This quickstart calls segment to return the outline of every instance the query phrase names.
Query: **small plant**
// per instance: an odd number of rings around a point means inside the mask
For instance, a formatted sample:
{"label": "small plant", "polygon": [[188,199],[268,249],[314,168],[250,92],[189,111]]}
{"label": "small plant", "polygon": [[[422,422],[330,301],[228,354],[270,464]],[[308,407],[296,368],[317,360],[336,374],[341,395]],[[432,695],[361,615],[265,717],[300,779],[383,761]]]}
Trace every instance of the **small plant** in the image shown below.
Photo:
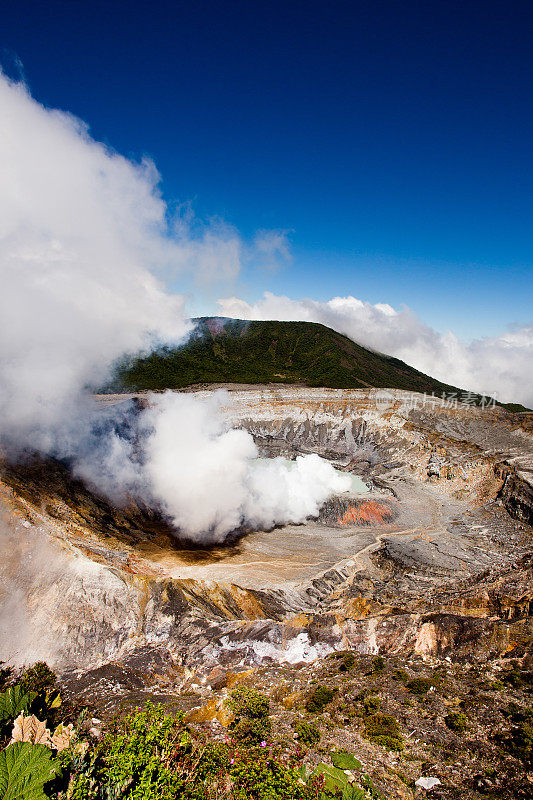
{"label": "small plant", "polygon": [[[362,796],[366,799],[369,795],[374,800],[386,800],[380,789],[375,785],[367,774],[362,771],[362,764],[351,754],[344,751],[331,752],[331,757],[333,765],[338,768],[344,770],[349,770],[353,775],[354,770],[361,773],[357,776],[357,781],[361,788],[367,792]],[[359,790],[352,784],[352,790],[357,791]]]}
{"label": "small plant", "polygon": [[166,715],[163,707],[147,703],[144,708],[128,716],[125,721],[123,729],[116,735],[109,734],[105,739],[101,750],[102,768],[100,774],[100,781],[110,789],[120,787],[120,795],[126,799],[137,800],[173,800],[181,784],[180,778],[172,767],[171,762],[181,725],[182,717],[175,719]]}
{"label": "small plant", "polygon": [[321,735],[319,730],[316,725],[302,721],[298,721],[293,725],[299,742],[305,745],[312,746],[316,744],[320,741]]}
{"label": "small plant", "polygon": [[407,683],[407,687],[411,693],[418,696],[422,696],[426,694],[430,689],[433,685],[432,679],[425,677],[419,677],[411,680]]}
{"label": "small plant", "polygon": [[392,678],[406,685],[409,681],[409,677],[408,673],[404,670],[400,668],[393,670]]}
{"label": "small plant", "polygon": [[323,686],[317,686],[307,701],[305,705],[306,710],[310,713],[318,714],[322,713],[325,707],[332,702],[338,690],[337,688],[330,688]]}
{"label": "small plant", "polygon": [[349,672],[355,667],[356,661],[355,655],[349,651],[346,651],[338,653],[340,660],[339,668],[339,672]]}
{"label": "small plant", "polygon": [[253,745],[267,740],[271,733],[271,726],[269,716],[269,699],[260,693],[242,685],[232,692],[228,704],[234,715],[234,719],[230,727],[235,738]]}
{"label": "small plant", "polygon": [[245,716],[259,719],[268,716],[270,705],[269,699],[261,693],[249,688],[245,686],[240,686],[230,694],[229,706],[236,716]]}
{"label": "small plant", "polygon": [[[7,685],[12,676],[13,670],[11,667],[2,667],[0,670],[0,690],[3,690]],[[0,664],[3,663],[5,662],[0,662]]]}
{"label": "small plant", "polygon": [[510,719],[513,725],[507,735],[503,740],[502,744],[511,754],[521,759],[527,764],[533,764],[533,708],[520,708],[515,703],[511,703],[509,709],[506,714]]}
{"label": "small plant", "polygon": [[381,699],[377,696],[367,696],[362,701],[365,714],[372,714],[378,711],[380,707],[381,703]]}
{"label": "small plant", "polygon": [[378,712],[364,718],[364,724],[365,728],[364,733],[365,738],[390,750],[400,751],[403,750],[403,740],[399,728],[397,720],[391,715]]}
{"label": "small plant", "polygon": [[468,718],[464,713],[460,712],[452,712],[444,718],[446,726],[450,729],[458,733],[463,733],[468,727]]}
{"label": "small plant", "polygon": [[509,670],[502,675],[502,681],[506,684],[516,689],[520,689],[529,686],[533,685],[533,672],[520,669],[519,662],[513,661]]}
{"label": "small plant", "polygon": [[196,779],[195,781],[199,789],[204,791],[210,781],[222,772],[227,773],[230,768],[230,758],[228,745],[224,743],[216,742],[214,743],[207,743],[196,766],[195,773]]}
{"label": "small plant", "polygon": [[58,771],[58,767],[52,758],[50,749],[43,745],[20,742],[14,742],[0,752],[0,800],[47,800],[43,787],[54,778]]}
{"label": "small plant", "polygon": [[[330,754],[333,766],[325,764],[319,764],[315,769],[308,784],[312,792],[312,798],[317,797],[321,800],[334,797],[346,800],[385,800],[384,795],[374,784],[368,775],[362,772],[362,764],[351,754],[345,751],[334,751]],[[359,773],[356,777],[355,773]]]}
{"label": "small plant", "polygon": [[372,662],[372,672],[380,672],[384,670],[386,665],[384,658],[378,655],[373,657]]}
{"label": "small plant", "polygon": [[298,769],[293,765],[282,758],[280,752],[258,748],[246,754],[239,753],[230,767],[230,773],[232,784],[233,797],[237,800],[305,800],[309,796]]}
{"label": "small plant", "polygon": [[19,684],[25,692],[33,692],[37,694],[44,692],[52,688],[57,683],[57,675],[49,668],[45,662],[37,662],[30,668],[25,671],[20,680]]}

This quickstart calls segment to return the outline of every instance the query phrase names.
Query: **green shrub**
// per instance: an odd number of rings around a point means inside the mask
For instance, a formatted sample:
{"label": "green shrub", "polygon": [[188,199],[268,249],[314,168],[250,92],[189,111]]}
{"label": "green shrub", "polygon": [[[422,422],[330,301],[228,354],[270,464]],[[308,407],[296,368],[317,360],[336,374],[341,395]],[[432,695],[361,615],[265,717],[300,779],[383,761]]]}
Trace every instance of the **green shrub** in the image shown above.
{"label": "green shrub", "polygon": [[56,684],[57,678],[56,674],[49,668],[45,662],[37,662],[30,668],[25,671],[19,682],[20,686],[27,692],[34,692],[38,694],[50,689]]}
{"label": "green shrub", "polygon": [[11,667],[7,667],[3,668],[0,668],[0,690],[3,690],[7,685],[11,678],[13,671]]}
{"label": "green shrub", "polygon": [[385,669],[386,663],[383,657],[379,656],[375,656],[372,660],[372,672],[380,672]]}
{"label": "green shrub", "polygon": [[268,716],[270,705],[269,699],[259,692],[245,686],[240,686],[232,692],[228,702],[231,709],[236,716],[246,716],[252,718],[263,718]]}
{"label": "green shrub", "polygon": [[332,702],[338,690],[337,688],[330,688],[323,686],[317,686],[307,701],[305,705],[306,710],[310,713],[318,714],[323,712],[324,708],[330,703]]}
{"label": "green shrub", "polygon": [[268,715],[270,706],[269,699],[260,693],[243,685],[233,691],[228,701],[229,706],[233,712],[235,718],[229,727],[236,738],[251,745],[266,741],[271,735],[271,723]]}
{"label": "green shrub", "polygon": [[446,726],[457,733],[461,733],[465,731],[468,727],[468,720],[467,716],[463,713],[459,712],[452,712],[444,718]]}
{"label": "green shrub", "polygon": [[295,767],[281,759],[281,754],[271,753],[267,749],[258,748],[236,757],[230,768],[230,773],[233,783],[233,797],[237,800],[304,800],[309,796],[306,786],[302,785],[301,774]]}
{"label": "green shrub", "polygon": [[533,763],[533,708],[520,708],[514,703],[512,703],[507,714],[510,718],[513,724],[507,735],[503,740],[503,746],[512,754],[529,764]]}
{"label": "green shrub", "polygon": [[172,766],[172,759],[178,740],[181,718],[175,719],[166,715],[163,707],[147,703],[143,709],[135,712],[127,717],[121,730],[114,734],[108,734],[103,743],[101,754],[103,766],[100,778],[111,787],[120,787],[122,798],[134,800],[170,800],[174,798],[182,783]]}
{"label": "green shrub", "polygon": [[430,689],[433,685],[432,679],[425,677],[421,677],[410,680],[407,684],[407,687],[411,693],[420,696],[425,695]]}
{"label": "green shrub", "polygon": [[364,712],[367,714],[372,714],[378,711],[380,707],[381,703],[381,699],[377,696],[368,696],[364,698],[363,703]]}
{"label": "green shrub", "polygon": [[47,718],[49,726],[54,726],[57,722],[56,716],[62,702],[59,690],[55,686],[57,682],[57,675],[43,662],[37,662],[23,673],[17,685],[21,691],[28,693],[32,697],[31,710],[39,719]]}
{"label": "green shrub", "polygon": [[364,718],[364,724],[365,728],[364,733],[365,738],[390,750],[402,751],[403,747],[403,740],[399,728],[397,720],[391,715],[378,712]]}
{"label": "green shrub", "polygon": [[354,654],[350,651],[346,651],[338,654],[340,659],[339,672],[347,672],[352,670],[355,666],[356,662],[356,658]]}
{"label": "green shrub", "polygon": [[315,725],[302,721],[298,721],[293,725],[299,742],[306,745],[311,746],[315,745],[320,741],[321,735],[319,729]]}
{"label": "green shrub", "polygon": [[221,783],[223,784],[228,775],[231,765],[229,744],[218,742],[207,742],[198,756],[198,750],[193,750],[192,754],[183,762],[177,764],[177,768],[184,771],[184,785],[176,800],[204,800],[208,797],[219,797],[218,790]]}
{"label": "green shrub", "polygon": [[244,743],[251,745],[256,745],[268,740],[271,734],[271,724],[268,718],[262,719],[258,719],[243,717],[236,720],[231,724],[230,728],[234,738]]}
{"label": "green shrub", "polygon": [[408,673],[404,670],[400,668],[393,670],[392,676],[394,679],[399,681],[404,684],[407,684],[409,681],[409,677]]}
{"label": "green shrub", "polygon": [[502,681],[506,684],[516,689],[520,689],[533,684],[533,672],[522,670],[517,662],[512,662],[512,665],[510,669],[502,675]]}

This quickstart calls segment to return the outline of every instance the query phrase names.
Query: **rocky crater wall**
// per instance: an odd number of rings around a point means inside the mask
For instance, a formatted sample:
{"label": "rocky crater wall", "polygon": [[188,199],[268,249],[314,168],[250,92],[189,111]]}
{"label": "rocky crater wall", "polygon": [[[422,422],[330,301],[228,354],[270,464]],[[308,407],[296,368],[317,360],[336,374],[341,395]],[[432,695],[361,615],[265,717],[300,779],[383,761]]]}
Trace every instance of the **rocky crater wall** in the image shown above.
{"label": "rocky crater wall", "polygon": [[[332,515],[301,525],[251,533],[223,548],[189,550],[176,542],[162,523],[134,509],[131,514],[107,506],[78,484],[69,484],[57,464],[3,471],[2,499],[13,542],[47,540],[45,560],[55,566],[50,570],[29,569],[24,545],[5,573],[2,601],[22,607],[29,633],[0,657],[27,660],[29,651],[64,668],[76,663],[88,666],[134,658],[137,652],[165,650],[183,669],[205,665],[309,661],[328,652],[350,648],[363,653],[436,653],[465,658],[486,658],[502,652],[523,652],[531,647],[531,498],[531,435],[507,413],[473,408],[447,408],[434,399],[419,398],[420,408],[413,408],[412,394],[389,392],[386,408],[373,391],[256,389],[230,393],[229,421],[252,432],[262,455],[290,457],[313,451],[364,478],[373,490]],[[390,514],[361,514],[364,501],[390,510]]]}

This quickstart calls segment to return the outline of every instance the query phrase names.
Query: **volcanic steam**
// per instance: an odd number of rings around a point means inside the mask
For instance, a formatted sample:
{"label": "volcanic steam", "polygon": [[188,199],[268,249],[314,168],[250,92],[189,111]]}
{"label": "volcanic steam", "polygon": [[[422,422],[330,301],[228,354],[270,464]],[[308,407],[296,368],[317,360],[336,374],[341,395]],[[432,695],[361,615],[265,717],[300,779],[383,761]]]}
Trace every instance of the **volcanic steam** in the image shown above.
{"label": "volcanic steam", "polygon": [[182,296],[169,294],[156,274],[178,268],[205,276],[234,271],[239,265],[228,264],[228,254],[239,253],[239,246],[221,226],[208,227],[198,236],[172,221],[158,190],[159,175],[149,160],[137,165],[91,139],[85,125],[68,114],[46,108],[34,101],[24,85],[12,82],[0,73],[0,106],[3,112],[0,133],[0,277],[0,441],[8,459],[34,452],[59,458],[90,486],[119,504],[135,498],[161,510],[185,537],[217,542],[243,523],[253,527],[300,521],[313,514],[333,492],[347,490],[351,481],[315,455],[297,459],[294,464],[254,462],[257,454],[251,435],[228,427],[220,408],[225,398],[201,399],[173,393],[151,396],[147,407],[135,414],[121,405],[102,410],[96,406],[90,390],[110,378],[115,362],[125,354],[148,352],[155,344],[181,342],[190,330]]}

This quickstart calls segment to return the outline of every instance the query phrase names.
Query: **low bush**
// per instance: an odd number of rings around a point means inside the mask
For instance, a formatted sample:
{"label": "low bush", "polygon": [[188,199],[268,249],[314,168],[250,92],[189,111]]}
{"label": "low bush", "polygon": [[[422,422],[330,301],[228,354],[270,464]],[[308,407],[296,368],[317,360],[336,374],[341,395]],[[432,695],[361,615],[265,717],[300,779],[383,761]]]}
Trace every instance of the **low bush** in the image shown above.
{"label": "low bush", "polygon": [[393,671],[392,676],[394,679],[406,685],[409,681],[409,675],[404,669],[398,668]]}
{"label": "low bush", "polygon": [[356,658],[354,654],[350,651],[346,651],[338,654],[340,659],[339,672],[346,672],[351,671],[355,667],[356,663]]}
{"label": "low bush", "polygon": [[502,681],[509,686],[516,689],[522,689],[533,685],[533,672],[521,669],[518,663],[514,662],[509,670],[502,675]]}
{"label": "low bush", "polygon": [[126,800],[146,800],[153,797],[159,800],[172,800],[181,786],[181,781],[173,768],[180,732],[182,732],[182,719],[169,717],[162,707],[147,703],[143,709],[135,712],[128,716],[119,731],[106,735],[100,753],[102,764],[100,778],[102,783],[122,788],[122,797]]}
{"label": "low bush", "polygon": [[381,703],[381,699],[377,696],[371,696],[365,697],[362,703],[365,714],[372,714],[378,711],[380,707]]}
{"label": "low bush", "polygon": [[6,688],[13,673],[12,667],[2,667],[0,670],[0,691],[2,691]]}
{"label": "low bush", "polygon": [[372,660],[372,672],[380,672],[384,670],[386,665],[385,659],[380,656],[374,656]]}
{"label": "low bush", "polygon": [[337,688],[329,688],[325,686],[317,686],[307,701],[305,705],[306,710],[310,713],[318,714],[322,713],[326,706],[332,702],[338,690]]}
{"label": "low bush", "polygon": [[521,708],[514,703],[512,703],[506,713],[512,723],[512,727],[502,739],[502,744],[506,750],[529,765],[533,765],[533,708]]}
{"label": "low bush", "polygon": [[434,685],[432,679],[425,677],[419,677],[409,681],[407,684],[407,687],[411,693],[418,696],[422,696],[426,694],[430,689]]}
{"label": "low bush", "polygon": [[403,741],[397,720],[391,715],[378,712],[370,715],[364,718],[364,734],[365,738],[390,750],[399,751],[403,750]]}
{"label": "low bush", "polygon": [[57,682],[57,675],[43,662],[37,662],[30,668],[26,670],[18,682],[26,692],[34,692],[37,694],[50,690]]}
{"label": "low bush", "polygon": [[269,699],[260,693],[245,686],[240,686],[232,693],[227,703],[235,716],[230,728],[235,738],[252,745],[258,744],[269,739],[271,732],[271,726],[269,716]]}
{"label": "low bush", "polygon": [[452,712],[444,718],[446,726],[450,729],[458,733],[464,732],[468,727],[468,720],[467,716],[463,713],[459,712]]}
{"label": "low bush", "polygon": [[301,779],[301,774],[296,765],[282,755],[280,751],[253,750],[245,753],[238,753],[230,767],[230,774],[233,785],[233,797],[237,800],[287,800],[305,800],[310,797],[308,789]]}
{"label": "low bush", "polygon": [[301,721],[294,722],[294,727],[297,738],[300,743],[311,746],[316,744],[320,741],[321,735],[319,729],[315,725]]}

